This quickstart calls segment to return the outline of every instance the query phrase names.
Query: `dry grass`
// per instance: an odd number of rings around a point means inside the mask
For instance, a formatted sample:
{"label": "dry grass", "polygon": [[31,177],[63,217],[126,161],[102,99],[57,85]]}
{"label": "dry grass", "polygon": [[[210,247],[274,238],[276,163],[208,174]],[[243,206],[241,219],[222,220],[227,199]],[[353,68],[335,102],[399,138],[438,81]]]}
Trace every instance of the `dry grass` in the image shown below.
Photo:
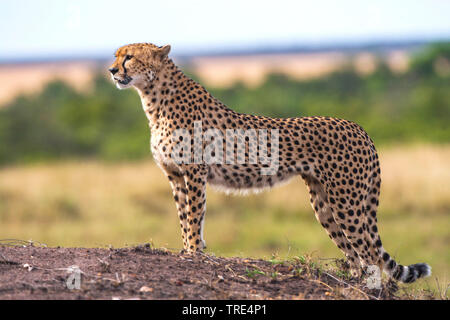
{"label": "dry grass", "polygon": [[380,161],[382,168],[382,187],[381,210],[394,212],[403,211],[410,212],[414,211],[434,213],[432,212],[445,212],[450,213],[450,148],[446,147],[418,146],[406,150],[401,147],[391,147],[388,152],[380,152]]}
{"label": "dry grass", "polygon": [[[94,247],[109,245],[121,246],[152,241],[157,245],[177,250],[181,245],[179,226],[168,182],[153,160],[130,163],[108,164],[94,161],[47,164],[0,169],[0,238],[34,239],[51,245]],[[396,146],[380,150],[382,170],[382,195],[380,200],[379,225],[382,239],[386,249],[403,264],[427,262],[433,266],[433,277],[420,282],[419,286],[439,289],[434,276],[438,276],[441,292],[445,291],[448,285],[448,270],[450,263],[450,162],[450,146]],[[267,257],[274,253],[283,258],[312,252],[318,257],[341,257],[340,253],[328,238],[322,228],[315,220],[304,184],[298,179],[285,186],[263,194],[246,197],[228,196],[208,190],[208,205],[205,235],[209,251],[219,255]]]}

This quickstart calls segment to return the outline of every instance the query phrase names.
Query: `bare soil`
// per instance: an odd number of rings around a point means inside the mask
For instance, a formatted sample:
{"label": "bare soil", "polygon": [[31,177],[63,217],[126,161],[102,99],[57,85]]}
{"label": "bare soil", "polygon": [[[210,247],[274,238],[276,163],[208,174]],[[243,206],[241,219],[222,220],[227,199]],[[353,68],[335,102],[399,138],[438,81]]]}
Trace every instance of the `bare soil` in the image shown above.
{"label": "bare soil", "polygon": [[[19,246],[0,246],[0,299],[195,299],[381,299],[399,299],[393,293],[396,289],[393,284],[385,285],[379,290],[370,290],[356,280],[342,279],[330,271],[315,268],[313,264],[303,261],[289,261],[279,262],[240,258],[223,258],[205,254],[190,255],[170,252],[163,249],[155,249],[148,244],[126,248],[50,248],[33,245]],[[81,270],[79,289],[68,289],[67,282],[76,287],[75,275]]]}

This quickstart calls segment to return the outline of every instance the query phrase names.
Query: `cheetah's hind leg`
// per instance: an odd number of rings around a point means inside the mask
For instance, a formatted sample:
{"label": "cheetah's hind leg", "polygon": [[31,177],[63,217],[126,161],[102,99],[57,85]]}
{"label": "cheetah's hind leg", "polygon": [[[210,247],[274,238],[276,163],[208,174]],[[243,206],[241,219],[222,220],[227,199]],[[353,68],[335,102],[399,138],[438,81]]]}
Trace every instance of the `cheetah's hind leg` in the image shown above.
{"label": "cheetah's hind leg", "polygon": [[311,176],[303,176],[308,188],[310,195],[310,201],[318,221],[325,229],[330,238],[344,254],[350,266],[352,277],[361,277],[361,268],[359,256],[350,243],[335,220],[328,202],[326,194],[320,182],[315,178]]}

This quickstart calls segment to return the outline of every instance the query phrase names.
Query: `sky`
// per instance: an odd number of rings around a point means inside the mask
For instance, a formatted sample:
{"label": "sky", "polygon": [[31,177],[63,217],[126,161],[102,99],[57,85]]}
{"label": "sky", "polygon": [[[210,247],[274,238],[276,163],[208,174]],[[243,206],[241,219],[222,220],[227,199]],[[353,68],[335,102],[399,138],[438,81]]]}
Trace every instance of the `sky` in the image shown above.
{"label": "sky", "polygon": [[0,60],[81,56],[97,56],[112,55],[115,49],[125,44],[139,42],[151,42],[158,45],[171,44],[173,53],[180,54],[261,46],[306,45],[324,45],[336,43],[350,43],[397,40],[450,39],[450,0],[319,0],[296,1],[276,0],[269,1],[237,0],[218,1],[214,0],[149,0],[145,1],[133,0],[15,0],[11,1],[0,1]]}

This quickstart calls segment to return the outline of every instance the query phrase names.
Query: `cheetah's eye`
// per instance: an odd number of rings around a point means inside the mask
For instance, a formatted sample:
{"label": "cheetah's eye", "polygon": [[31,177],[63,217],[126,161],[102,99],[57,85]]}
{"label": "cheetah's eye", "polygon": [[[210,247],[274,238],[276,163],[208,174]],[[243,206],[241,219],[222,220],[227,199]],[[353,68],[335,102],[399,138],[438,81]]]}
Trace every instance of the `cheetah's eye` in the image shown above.
{"label": "cheetah's eye", "polygon": [[131,55],[126,55],[125,60],[129,60],[133,58],[133,56]]}

